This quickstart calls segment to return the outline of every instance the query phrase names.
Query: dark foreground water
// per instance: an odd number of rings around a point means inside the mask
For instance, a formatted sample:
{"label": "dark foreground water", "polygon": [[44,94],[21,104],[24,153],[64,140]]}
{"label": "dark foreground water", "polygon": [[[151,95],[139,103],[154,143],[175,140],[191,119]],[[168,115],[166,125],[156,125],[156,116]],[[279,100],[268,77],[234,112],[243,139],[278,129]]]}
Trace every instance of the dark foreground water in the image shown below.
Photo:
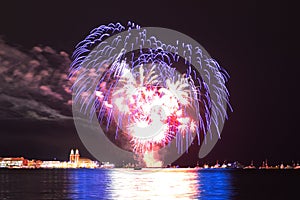
{"label": "dark foreground water", "polygon": [[21,199],[96,199],[156,199],[202,199],[206,200],[229,199],[298,199],[300,191],[300,170],[239,170],[217,169],[202,170],[188,169],[173,169],[153,170],[145,169],[141,170],[125,169],[75,169],[55,170],[53,169],[45,170],[0,169],[0,199]]}

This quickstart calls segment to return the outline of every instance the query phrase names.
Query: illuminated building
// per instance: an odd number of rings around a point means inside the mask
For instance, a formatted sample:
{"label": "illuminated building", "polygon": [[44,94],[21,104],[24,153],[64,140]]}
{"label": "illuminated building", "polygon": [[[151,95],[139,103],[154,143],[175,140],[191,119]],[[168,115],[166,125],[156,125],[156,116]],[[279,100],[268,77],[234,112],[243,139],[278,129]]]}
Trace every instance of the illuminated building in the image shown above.
{"label": "illuminated building", "polygon": [[71,151],[69,158],[69,162],[74,163],[75,159],[74,151],[72,148]]}
{"label": "illuminated building", "polygon": [[42,161],[40,160],[27,160],[27,162],[23,163],[23,166],[21,167],[26,168],[40,168],[42,164]]}
{"label": "illuminated building", "polygon": [[28,160],[23,157],[10,157],[6,158],[1,158],[0,161],[0,167],[3,168],[22,168],[23,166],[27,166]]}
{"label": "illuminated building", "polygon": [[72,148],[70,154],[69,159],[68,168],[97,168],[99,166],[98,162],[90,160],[91,159],[85,158],[81,158],[78,149],[75,150],[75,155],[73,150]]}
{"label": "illuminated building", "polygon": [[78,168],[95,168],[99,167],[98,162],[90,160],[91,159],[85,158],[80,158],[77,165]]}
{"label": "illuminated building", "polygon": [[[79,150],[77,149],[75,150],[75,154],[73,149],[72,148],[69,157],[69,161],[57,161],[49,160],[51,161],[31,160],[26,159],[23,157],[8,157],[4,158],[0,157],[0,168],[96,168],[100,167],[98,161],[92,161],[91,159],[85,158],[80,157]],[[111,168],[115,166],[112,164],[106,163],[108,164],[104,167]]]}
{"label": "illuminated building", "polygon": [[80,150],[76,149],[75,156],[75,163],[79,163],[80,153],[79,155],[79,151]]}
{"label": "illuminated building", "polygon": [[62,165],[60,161],[43,161],[41,165],[41,168],[62,168]]}
{"label": "illuminated building", "polygon": [[114,164],[107,162],[103,162],[100,167],[103,168],[113,168],[116,166]]}

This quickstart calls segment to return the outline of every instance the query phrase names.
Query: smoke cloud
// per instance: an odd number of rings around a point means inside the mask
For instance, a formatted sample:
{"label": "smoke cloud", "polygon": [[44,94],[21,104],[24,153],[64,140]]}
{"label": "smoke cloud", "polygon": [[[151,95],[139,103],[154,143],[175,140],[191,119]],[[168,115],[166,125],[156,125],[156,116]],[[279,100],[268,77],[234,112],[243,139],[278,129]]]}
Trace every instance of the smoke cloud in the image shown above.
{"label": "smoke cloud", "polygon": [[70,88],[72,84],[67,78],[68,71],[71,61],[68,54],[64,51],[58,52],[50,47],[35,46],[30,51],[25,51],[7,44],[3,41],[0,40],[0,119],[23,119],[46,120],[72,119],[72,113],[71,109],[72,103],[72,97]]}

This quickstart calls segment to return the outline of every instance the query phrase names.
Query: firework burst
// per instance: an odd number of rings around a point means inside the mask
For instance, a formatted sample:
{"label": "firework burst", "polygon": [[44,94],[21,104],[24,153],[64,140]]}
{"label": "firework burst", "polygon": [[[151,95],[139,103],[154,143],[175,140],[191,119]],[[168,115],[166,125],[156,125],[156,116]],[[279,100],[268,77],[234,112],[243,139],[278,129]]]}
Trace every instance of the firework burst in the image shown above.
{"label": "firework burst", "polygon": [[[109,136],[113,135],[114,140],[122,140],[123,146],[126,142],[130,146],[129,150],[141,154],[159,149],[168,146],[174,139],[179,152],[185,151],[196,136],[200,146],[200,134],[207,135],[210,126],[217,127],[219,122],[226,117],[226,108],[223,103],[228,104],[228,92],[225,86],[228,76],[215,60],[204,54],[200,47],[196,47],[176,41],[174,45],[165,44],[153,36],[148,36],[146,30],[129,22],[127,28],[118,23],[100,27],[95,29],[81,42],[77,45],[73,55],[73,61],[70,72],[70,77],[75,77],[76,81],[73,86],[74,101],[81,103],[81,111],[92,117],[96,116],[99,122]],[[192,59],[196,59],[198,66],[191,65]],[[200,68],[204,73],[199,73]]]}

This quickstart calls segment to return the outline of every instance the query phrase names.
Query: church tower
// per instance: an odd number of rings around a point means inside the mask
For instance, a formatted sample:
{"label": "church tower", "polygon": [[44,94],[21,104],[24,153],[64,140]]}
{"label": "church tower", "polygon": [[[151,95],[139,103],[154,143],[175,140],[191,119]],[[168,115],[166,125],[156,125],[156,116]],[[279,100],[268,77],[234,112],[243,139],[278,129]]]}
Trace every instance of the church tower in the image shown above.
{"label": "church tower", "polygon": [[74,151],[72,148],[71,151],[69,158],[69,162],[74,163],[75,159]]}
{"label": "church tower", "polygon": [[76,149],[75,154],[75,163],[78,163],[79,161],[80,153],[79,155],[79,151],[80,150]]}

